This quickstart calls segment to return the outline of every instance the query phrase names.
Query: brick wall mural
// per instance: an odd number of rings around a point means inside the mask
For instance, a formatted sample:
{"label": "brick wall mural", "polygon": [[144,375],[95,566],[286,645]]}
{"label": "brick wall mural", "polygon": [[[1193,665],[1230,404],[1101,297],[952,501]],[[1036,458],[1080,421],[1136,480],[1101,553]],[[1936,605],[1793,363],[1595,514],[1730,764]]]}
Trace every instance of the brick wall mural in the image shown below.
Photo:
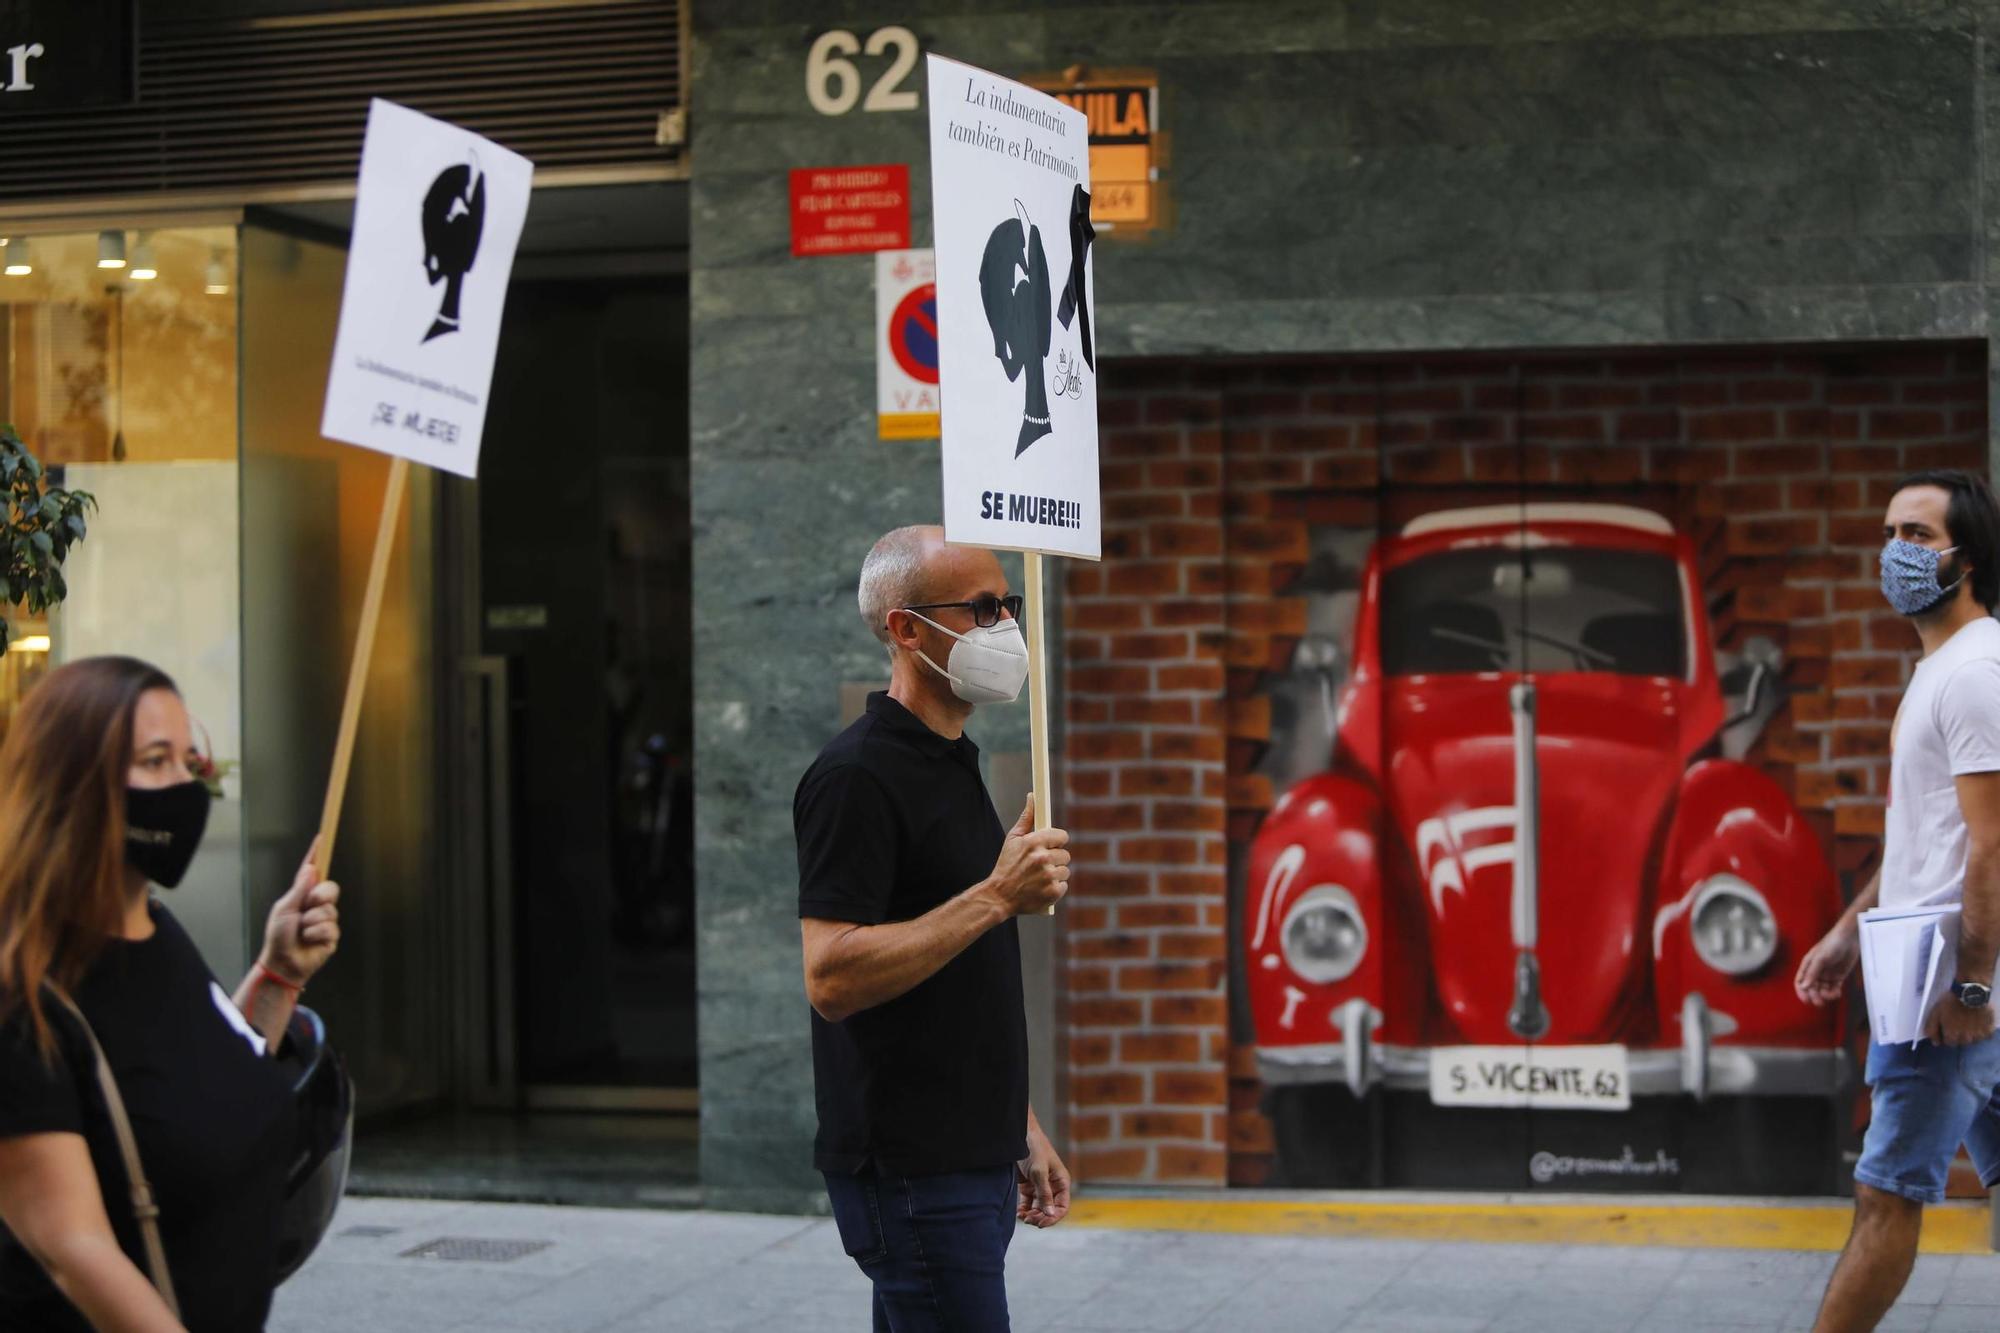
{"label": "brick wall mural", "polygon": [[1368,551],[1421,515],[1498,505],[1615,504],[1657,515],[1687,540],[1729,708],[1761,663],[1766,683],[1752,718],[1725,731],[1719,752],[1769,776],[1796,807],[1848,895],[1866,878],[1880,833],[1889,724],[1917,646],[1906,623],[1886,610],[1875,584],[1881,512],[1895,479],[1920,466],[1985,466],[1987,419],[1983,347],[1937,346],[1809,351],[1203,365],[1112,364],[1103,380],[1105,564],[1067,570],[1065,818],[1079,855],[1063,933],[1070,1129],[1079,1176],[1102,1181],[1259,1184],[1285,1179],[1255,1054],[1241,908],[1255,839],[1290,785],[1328,768],[1337,698],[1347,679]]}

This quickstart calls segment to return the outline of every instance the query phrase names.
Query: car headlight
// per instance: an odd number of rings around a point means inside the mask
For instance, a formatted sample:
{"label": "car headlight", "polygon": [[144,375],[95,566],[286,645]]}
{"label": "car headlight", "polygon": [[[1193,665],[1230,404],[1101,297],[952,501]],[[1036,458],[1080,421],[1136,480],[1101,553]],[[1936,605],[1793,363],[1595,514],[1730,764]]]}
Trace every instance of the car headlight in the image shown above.
{"label": "car headlight", "polygon": [[1777,925],[1768,904],[1759,891],[1735,875],[1723,874],[1708,879],[1698,893],[1690,918],[1690,930],[1696,953],[1710,968],[1736,977],[1753,972],[1770,962],[1778,943]]}
{"label": "car headlight", "polygon": [[1318,885],[1306,891],[1287,912],[1279,939],[1286,962],[1299,977],[1319,984],[1342,981],[1355,971],[1365,954],[1368,941],[1366,922],[1351,892],[1336,885]]}

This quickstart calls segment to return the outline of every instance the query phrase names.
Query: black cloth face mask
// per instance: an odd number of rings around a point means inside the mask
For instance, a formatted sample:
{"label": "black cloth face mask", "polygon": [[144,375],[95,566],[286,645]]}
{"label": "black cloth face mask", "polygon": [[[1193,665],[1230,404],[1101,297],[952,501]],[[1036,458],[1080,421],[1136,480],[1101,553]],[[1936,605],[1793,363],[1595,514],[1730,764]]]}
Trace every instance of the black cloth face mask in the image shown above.
{"label": "black cloth face mask", "polygon": [[197,780],[161,788],[126,788],[126,861],[153,883],[168,889],[176,888],[184,878],[201,843],[213,799],[205,783]]}

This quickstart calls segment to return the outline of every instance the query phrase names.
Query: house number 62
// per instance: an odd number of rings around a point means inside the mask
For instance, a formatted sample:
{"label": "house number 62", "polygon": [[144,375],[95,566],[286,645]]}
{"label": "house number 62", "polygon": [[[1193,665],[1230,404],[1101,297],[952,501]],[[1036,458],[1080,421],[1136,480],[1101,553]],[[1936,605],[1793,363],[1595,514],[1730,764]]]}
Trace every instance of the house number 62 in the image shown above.
{"label": "house number 62", "polygon": [[836,29],[822,33],[810,46],[804,83],[809,102],[818,113],[832,117],[850,112],[861,97],[861,74],[849,57],[861,52],[873,57],[895,52],[895,58],[870,89],[861,106],[865,112],[913,111],[919,107],[919,92],[898,87],[916,66],[920,49],[916,36],[907,27],[891,26],[872,31],[864,45],[853,31]]}

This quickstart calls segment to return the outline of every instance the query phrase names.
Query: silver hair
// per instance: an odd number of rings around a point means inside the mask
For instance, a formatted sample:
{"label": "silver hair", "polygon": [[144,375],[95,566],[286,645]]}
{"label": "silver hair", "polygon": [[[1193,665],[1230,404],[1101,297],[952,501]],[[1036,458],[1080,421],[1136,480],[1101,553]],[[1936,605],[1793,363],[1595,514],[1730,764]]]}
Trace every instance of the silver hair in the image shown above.
{"label": "silver hair", "polygon": [[928,550],[941,540],[941,530],[931,525],[912,525],[890,531],[875,543],[861,566],[857,600],[861,618],[877,639],[894,652],[886,621],[888,612],[926,600],[928,585],[925,566]]}

